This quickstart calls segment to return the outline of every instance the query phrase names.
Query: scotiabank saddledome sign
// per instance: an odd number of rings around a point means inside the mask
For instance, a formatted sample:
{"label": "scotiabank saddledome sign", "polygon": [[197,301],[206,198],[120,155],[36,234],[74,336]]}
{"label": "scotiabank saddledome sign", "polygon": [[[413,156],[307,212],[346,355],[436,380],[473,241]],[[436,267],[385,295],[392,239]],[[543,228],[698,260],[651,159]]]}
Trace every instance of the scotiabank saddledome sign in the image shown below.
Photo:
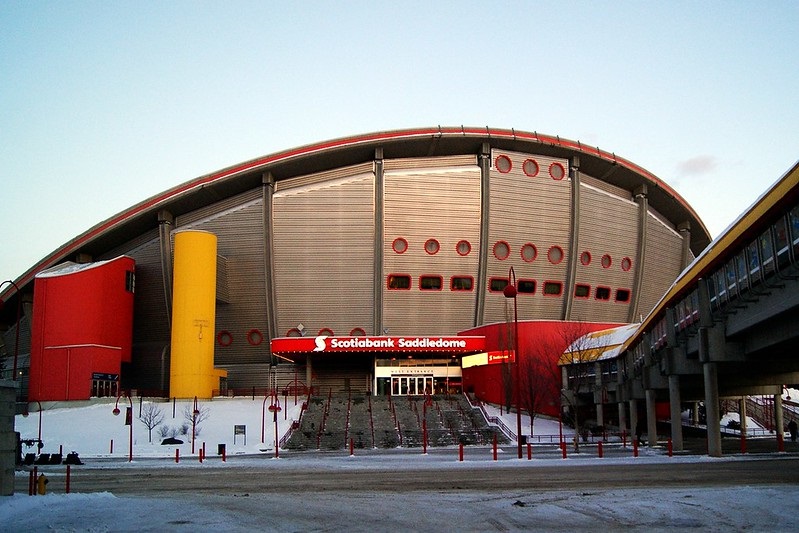
{"label": "scotiabank saddledome sign", "polygon": [[399,337],[340,337],[319,336],[315,337],[289,337],[272,339],[271,348],[273,353],[308,352],[393,352],[398,351],[472,353],[482,352],[485,348],[485,338],[472,336],[434,337],[417,336]]}

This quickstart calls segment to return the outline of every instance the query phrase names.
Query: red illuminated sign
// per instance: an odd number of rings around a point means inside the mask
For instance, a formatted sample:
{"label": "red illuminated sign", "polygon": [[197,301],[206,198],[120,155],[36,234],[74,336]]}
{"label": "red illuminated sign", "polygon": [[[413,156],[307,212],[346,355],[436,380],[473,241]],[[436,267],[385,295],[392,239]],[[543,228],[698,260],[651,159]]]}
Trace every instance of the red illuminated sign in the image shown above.
{"label": "red illuminated sign", "polygon": [[273,353],[306,352],[395,352],[399,351],[473,353],[484,351],[485,347],[485,338],[481,336],[428,336],[370,337],[366,336],[348,337],[319,336],[315,337],[289,337],[272,339],[271,348]]}
{"label": "red illuminated sign", "polygon": [[511,351],[489,351],[488,354],[488,364],[513,363],[515,362],[515,352]]}

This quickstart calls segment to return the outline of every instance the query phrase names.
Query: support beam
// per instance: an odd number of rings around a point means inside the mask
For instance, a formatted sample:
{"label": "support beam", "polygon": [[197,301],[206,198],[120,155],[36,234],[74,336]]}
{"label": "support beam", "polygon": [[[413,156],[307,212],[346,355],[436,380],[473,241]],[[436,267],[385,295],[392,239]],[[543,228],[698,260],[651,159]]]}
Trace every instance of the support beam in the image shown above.
{"label": "support beam", "polygon": [[627,423],[626,412],[626,407],[624,402],[618,402],[618,408],[619,430],[624,433],[625,431],[629,434]]}
{"label": "support beam", "polygon": [[708,362],[703,364],[705,396],[706,425],[707,429],[708,455],[714,457],[718,457],[722,456],[720,425],[719,396],[718,389],[718,374],[717,363]]}
{"label": "support beam", "polygon": [[673,450],[678,451],[683,451],[683,436],[681,414],[681,404],[680,379],[678,375],[669,375],[669,397],[671,425],[671,437]]}
{"label": "support beam", "polygon": [[647,430],[647,444],[650,448],[657,445],[657,431],[656,408],[656,391],[653,389],[647,389],[646,391]]}
{"label": "support beam", "polygon": [[638,410],[637,403],[636,399],[629,400],[630,420],[631,433],[633,434],[633,438],[637,438],[639,431]]}

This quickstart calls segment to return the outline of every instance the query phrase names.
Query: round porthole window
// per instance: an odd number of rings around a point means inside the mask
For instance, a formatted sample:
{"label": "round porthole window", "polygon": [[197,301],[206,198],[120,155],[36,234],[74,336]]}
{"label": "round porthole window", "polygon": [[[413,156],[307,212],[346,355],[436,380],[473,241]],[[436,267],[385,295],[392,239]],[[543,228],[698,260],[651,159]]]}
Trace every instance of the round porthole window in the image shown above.
{"label": "round porthole window", "polygon": [[509,157],[501,155],[496,158],[495,162],[495,166],[497,170],[501,173],[508,173],[512,168],[512,163]]}
{"label": "round porthole window", "polygon": [[439,252],[440,246],[439,242],[435,239],[428,239],[425,243],[425,250],[428,254],[433,255]]}
{"label": "round porthole window", "polygon": [[582,265],[586,266],[590,265],[592,258],[591,253],[587,251],[583,251],[580,257],[580,261]]}
{"label": "round porthole window", "polygon": [[631,259],[628,257],[624,257],[621,262],[621,266],[622,270],[626,272],[630,270],[632,265]]}
{"label": "round porthole window", "polygon": [[471,246],[469,242],[465,240],[462,240],[457,243],[456,248],[457,253],[462,256],[465,256],[469,254],[471,250]]}
{"label": "round porthole window", "polygon": [[522,259],[526,262],[531,262],[535,260],[537,256],[537,250],[535,246],[531,243],[527,243],[521,247],[521,255]]}
{"label": "round porthole window", "polygon": [[392,248],[395,253],[401,254],[407,251],[408,247],[408,243],[406,239],[400,237],[395,239],[392,244]]}
{"label": "round porthole window", "polygon": [[550,263],[554,264],[558,264],[563,261],[564,255],[563,250],[558,246],[552,246],[548,252],[548,259]]}
{"label": "round porthole window", "polygon": [[602,267],[606,269],[611,267],[612,263],[612,259],[610,255],[606,254],[604,255],[603,255],[601,259],[601,263]]}
{"label": "round porthole window", "polygon": [[560,181],[565,177],[565,170],[562,164],[557,162],[553,162],[549,167],[549,173],[552,179]]}
{"label": "round porthole window", "polygon": [[540,169],[538,164],[535,160],[531,159],[526,159],[523,164],[523,171],[527,177],[534,177],[538,175]]}
{"label": "round porthole window", "polygon": [[493,252],[496,258],[500,260],[504,260],[508,258],[510,253],[510,247],[507,242],[503,241],[497,241],[493,248]]}

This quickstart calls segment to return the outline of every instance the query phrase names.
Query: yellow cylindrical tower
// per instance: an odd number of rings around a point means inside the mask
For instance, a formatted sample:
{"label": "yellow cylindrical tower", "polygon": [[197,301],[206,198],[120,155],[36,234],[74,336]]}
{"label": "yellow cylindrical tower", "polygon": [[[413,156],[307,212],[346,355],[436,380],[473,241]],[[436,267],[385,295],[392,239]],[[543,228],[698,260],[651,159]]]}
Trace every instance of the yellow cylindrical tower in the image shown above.
{"label": "yellow cylindrical tower", "polygon": [[173,295],[170,378],[170,396],[177,398],[211,398],[213,389],[219,389],[219,378],[226,375],[226,371],[214,370],[215,319],[217,239],[214,234],[202,231],[189,230],[175,233],[174,238]]}

